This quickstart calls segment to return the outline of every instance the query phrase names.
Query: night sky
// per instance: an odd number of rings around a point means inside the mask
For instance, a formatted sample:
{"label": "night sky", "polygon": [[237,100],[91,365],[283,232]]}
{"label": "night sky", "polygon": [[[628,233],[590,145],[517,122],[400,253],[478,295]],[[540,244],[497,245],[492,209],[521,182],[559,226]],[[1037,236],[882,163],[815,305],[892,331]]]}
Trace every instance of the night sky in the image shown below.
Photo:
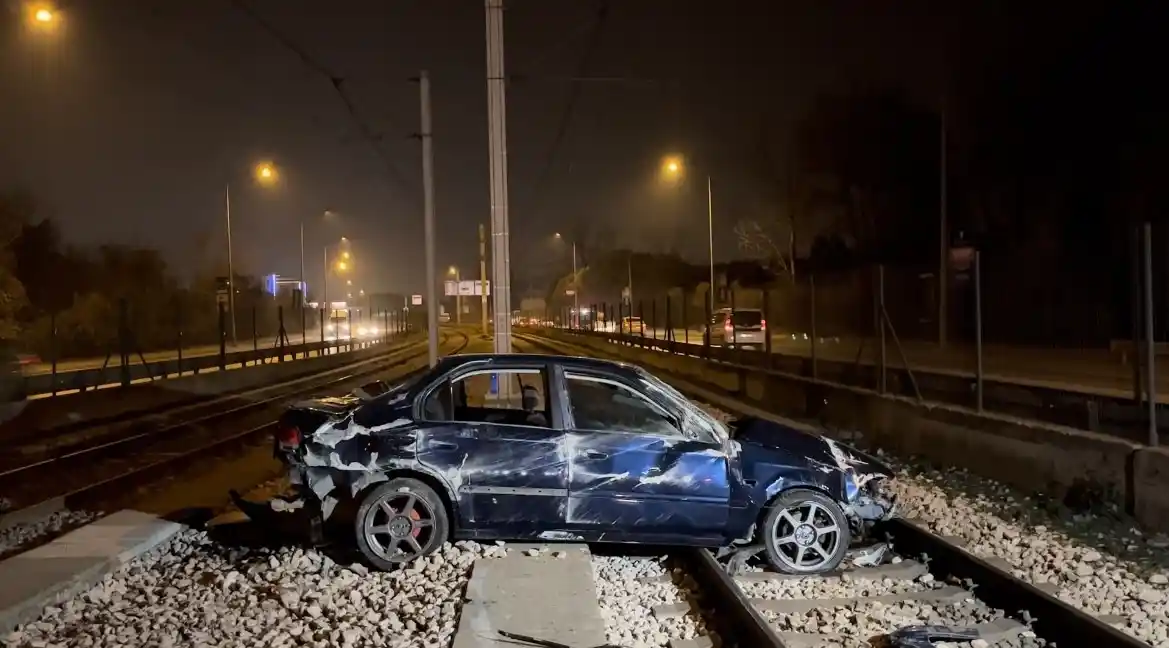
{"label": "night sky", "polygon": [[[310,2],[306,0],[251,0],[247,6],[313,59],[307,64],[230,1],[75,0],[64,5],[64,27],[51,35],[21,33],[17,3],[9,1],[0,52],[0,187],[29,189],[72,243],[117,242],[159,247],[183,273],[208,272],[222,262],[224,185],[231,183],[237,272],[297,274],[299,221],[305,219],[308,280],[319,281],[322,246],[345,235],[354,241],[359,281],[368,290],[420,291],[424,276],[422,236],[418,90],[409,79],[425,68],[432,77],[440,269],[452,263],[477,273],[477,223],[489,223],[484,6],[476,0]],[[528,288],[528,269],[569,258],[550,241],[551,234],[657,252],[673,247],[694,260],[705,259],[705,197],[698,182],[687,191],[664,194],[652,183],[661,154],[677,151],[690,158],[691,179],[713,176],[718,258],[735,255],[731,224],[755,214],[760,199],[741,162],[765,123],[781,147],[794,119],[822,92],[866,85],[901,86],[923,105],[936,105],[956,41],[996,46],[993,3],[980,3],[980,17],[937,2],[747,2],[613,1],[598,31],[598,0],[513,0],[506,15],[506,64],[509,75],[521,75],[508,88],[508,134],[514,291]],[[364,137],[324,72],[339,77],[377,143]],[[250,168],[265,159],[282,171],[278,190],[256,187]],[[595,80],[579,83],[570,118],[554,155],[551,151],[581,70]],[[327,208],[340,216],[328,225],[319,217]]]}

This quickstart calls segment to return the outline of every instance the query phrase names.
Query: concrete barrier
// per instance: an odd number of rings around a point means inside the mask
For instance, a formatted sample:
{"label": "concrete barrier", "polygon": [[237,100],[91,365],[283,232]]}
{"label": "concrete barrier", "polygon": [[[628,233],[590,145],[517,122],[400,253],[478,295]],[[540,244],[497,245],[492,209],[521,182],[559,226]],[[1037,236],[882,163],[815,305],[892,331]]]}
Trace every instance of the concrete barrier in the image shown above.
{"label": "concrete barrier", "polygon": [[1117,504],[1147,527],[1169,531],[1169,450],[1147,447],[1106,435],[991,413],[979,413],[956,406],[914,400],[768,370],[722,363],[619,344],[588,335],[541,331],[541,336],[568,341],[668,374],[726,390],[769,411],[797,419],[814,419],[829,427],[862,431],[866,441],[903,456],[913,455],[945,467],[957,466],[1027,491],[1037,491],[1059,498],[1074,492],[1077,497],[1099,498]]}
{"label": "concrete barrier", "polygon": [[1169,529],[1169,448],[1144,448],[1137,452],[1133,462],[1135,499],[1135,517],[1143,523],[1158,529]]}

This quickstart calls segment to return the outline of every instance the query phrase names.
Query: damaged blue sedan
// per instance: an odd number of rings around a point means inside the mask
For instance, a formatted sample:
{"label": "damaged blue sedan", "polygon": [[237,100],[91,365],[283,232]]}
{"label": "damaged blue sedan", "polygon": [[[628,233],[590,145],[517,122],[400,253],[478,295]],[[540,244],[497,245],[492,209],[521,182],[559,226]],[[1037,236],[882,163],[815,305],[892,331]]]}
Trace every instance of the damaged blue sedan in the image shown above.
{"label": "damaged blue sedan", "polygon": [[552,540],[712,547],[736,569],[760,553],[773,569],[795,575],[835,570],[875,523],[892,515],[896,505],[880,488],[891,470],[873,457],[823,437],[768,420],[750,418],[722,424],[662,380],[634,365],[590,358],[511,354],[448,356],[431,369],[393,388],[377,383],[346,397],[319,399],[296,404],[281,417],[274,441],[275,454],[286,464],[297,498],[281,500],[281,508],[305,509],[318,528],[341,521],[355,535],[357,547],[372,566],[386,570],[437,550],[447,539],[501,540]]}

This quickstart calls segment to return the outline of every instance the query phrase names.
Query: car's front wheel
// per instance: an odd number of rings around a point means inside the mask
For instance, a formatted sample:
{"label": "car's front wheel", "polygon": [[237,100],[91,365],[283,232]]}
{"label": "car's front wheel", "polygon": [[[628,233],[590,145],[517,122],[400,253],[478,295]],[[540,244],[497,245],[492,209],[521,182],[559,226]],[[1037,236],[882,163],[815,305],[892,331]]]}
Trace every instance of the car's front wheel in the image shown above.
{"label": "car's front wheel", "polygon": [[775,570],[789,574],[814,574],[828,572],[837,568],[847,553],[851,537],[847,520],[841,508],[833,499],[817,491],[805,489],[794,489],[783,493],[773,501],[761,528],[767,561]]}
{"label": "car's front wheel", "polygon": [[387,570],[432,553],[440,547],[447,538],[449,523],[443,502],[434,490],[420,480],[398,477],[374,489],[362,500],[355,517],[355,529],[358,548],[369,563],[378,569]]}

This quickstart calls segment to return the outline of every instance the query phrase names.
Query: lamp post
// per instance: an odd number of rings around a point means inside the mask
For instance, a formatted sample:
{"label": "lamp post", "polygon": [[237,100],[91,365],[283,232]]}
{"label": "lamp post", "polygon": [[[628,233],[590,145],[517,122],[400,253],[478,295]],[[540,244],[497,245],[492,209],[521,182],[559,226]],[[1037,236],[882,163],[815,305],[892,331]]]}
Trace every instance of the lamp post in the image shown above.
{"label": "lamp post", "polygon": [[455,277],[456,287],[455,286],[456,305],[456,324],[461,325],[461,315],[462,311],[461,294],[459,288],[461,284],[461,276],[459,268],[453,265],[448,268],[448,275]]}
{"label": "lamp post", "polygon": [[[572,283],[574,300],[573,311],[574,315],[573,319],[579,322],[579,291],[577,269],[577,258],[575,241],[571,242],[572,264]],[[555,233],[554,238],[558,240],[563,240],[561,233]]]}
{"label": "lamp post", "polygon": [[[225,210],[228,280],[229,303],[231,331],[233,345],[238,343],[237,334],[235,300],[236,288],[234,284],[234,280],[231,209],[230,182],[225,184]],[[260,163],[255,166],[253,174],[257,183],[266,187],[274,186],[278,179],[278,173],[275,167],[269,163]]]}
{"label": "lamp post", "polygon": [[[713,207],[711,178],[709,173],[706,177],[706,188],[708,227],[709,272],[711,308],[714,308],[714,292],[715,287],[714,280],[713,237]],[[668,181],[676,183],[680,182],[685,176],[685,165],[681,156],[673,155],[665,158],[662,164],[662,177]]]}

